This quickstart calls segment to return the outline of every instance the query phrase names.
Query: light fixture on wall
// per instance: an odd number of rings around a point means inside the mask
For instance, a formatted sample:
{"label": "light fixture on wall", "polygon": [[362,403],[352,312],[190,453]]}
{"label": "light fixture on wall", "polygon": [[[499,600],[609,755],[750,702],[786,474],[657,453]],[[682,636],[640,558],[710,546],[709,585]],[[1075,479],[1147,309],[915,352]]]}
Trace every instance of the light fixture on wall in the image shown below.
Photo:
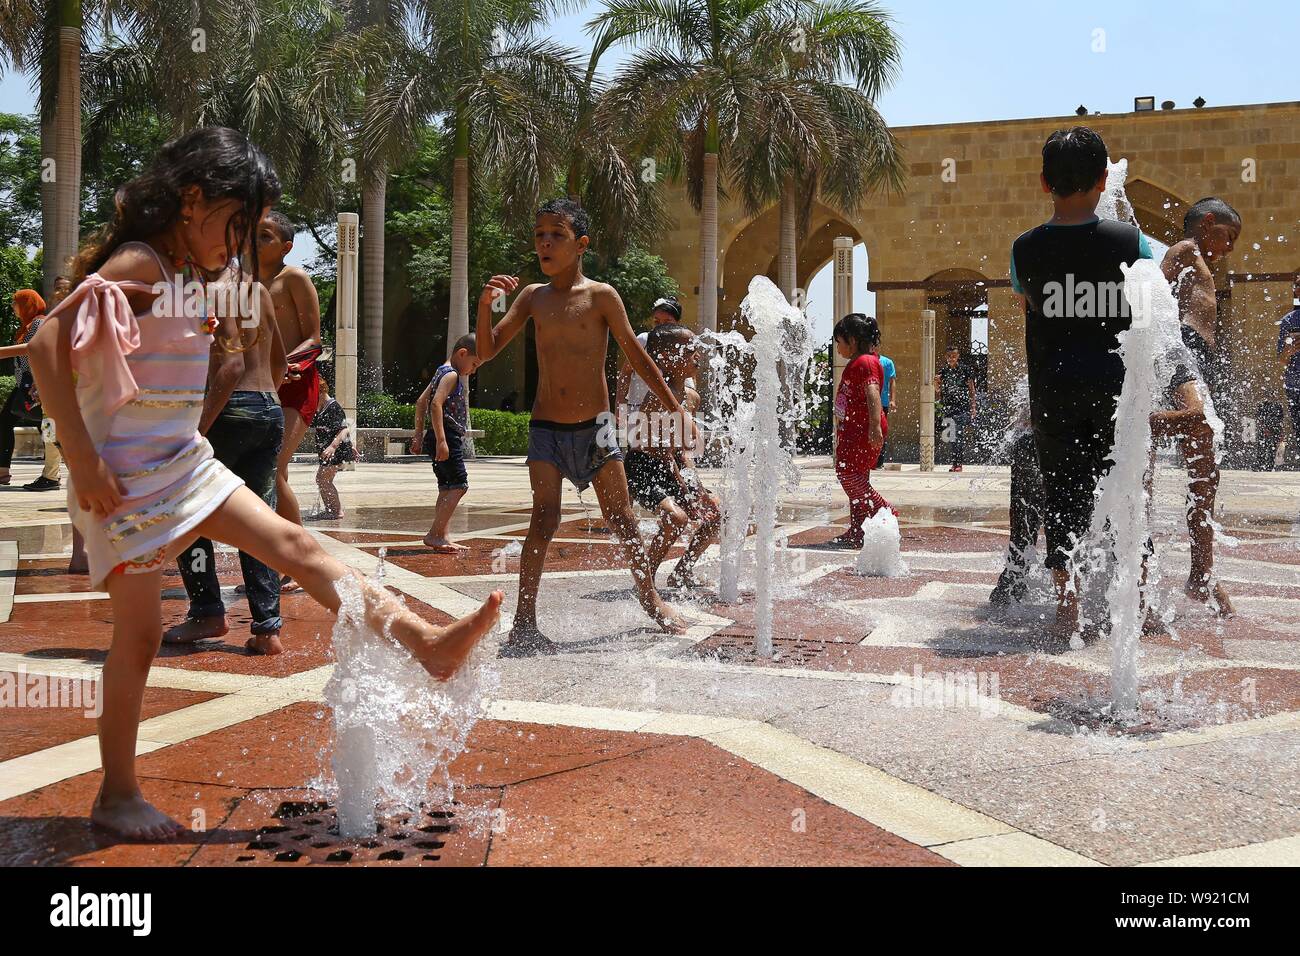
{"label": "light fixture on wall", "polygon": [[1085,105],[1080,105],[1075,111],[1076,115],[1081,116],[1085,116],[1089,113]]}
{"label": "light fixture on wall", "polygon": [[1206,104],[1206,100],[1202,97],[1198,96],[1193,102],[1193,106],[1198,109],[1203,108]]}
{"label": "light fixture on wall", "polygon": [[1151,111],[1155,110],[1155,96],[1143,96],[1141,97],[1135,97],[1134,104],[1134,109],[1136,112]]}

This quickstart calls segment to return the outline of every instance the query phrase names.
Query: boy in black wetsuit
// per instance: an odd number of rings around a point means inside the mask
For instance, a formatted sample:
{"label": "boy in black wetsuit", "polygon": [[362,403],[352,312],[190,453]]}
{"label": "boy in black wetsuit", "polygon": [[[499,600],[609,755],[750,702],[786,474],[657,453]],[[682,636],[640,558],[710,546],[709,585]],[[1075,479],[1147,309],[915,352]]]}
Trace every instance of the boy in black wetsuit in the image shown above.
{"label": "boy in black wetsuit", "polygon": [[1078,629],[1077,583],[1072,572],[1072,549],[1089,529],[1098,481],[1109,468],[1114,435],[1113,419],[1124,378],[1123,362],[1116,352],[1118,333],[1128,328],[1131,318],[1123,293],[1123,266],[1153,255],[1140,230],[1129,224],[1099,220],[1095,211],[1106,184],[1107,150],[1100,136],[1086,126],[1054,132],[1043,148],[1042,189],[1051,196],[1055,212],[1049,221],[1020,236],[1012,246],[1011,285],[1024,304],[1031,419],[1043,480],[1047,550],[1045,565],[1051,569],[1057,593],[1056,635],[1065,639]]}

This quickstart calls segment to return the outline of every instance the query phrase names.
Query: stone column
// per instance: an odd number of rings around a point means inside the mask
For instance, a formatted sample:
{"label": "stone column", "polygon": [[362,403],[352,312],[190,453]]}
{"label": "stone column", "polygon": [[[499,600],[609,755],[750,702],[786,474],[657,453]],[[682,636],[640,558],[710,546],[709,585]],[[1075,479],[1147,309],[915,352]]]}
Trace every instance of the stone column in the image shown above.
{"label": "stone column", "polygon": [[[853,240],[849,237],[836,237],[833,241],[833,305],[832,324],[853,310]],[[839,387],[846,361],[839,356],[832,340],[830,344],[830,357],[832,372],[832,403]],[[832,421],[832,433],[833,451],[837,440],[835,426]]]}
{"label": "stone column", "polygon": [[934,424],[935,314],[934,310],[921,310],[920,360],[918,381],[919,393],[920,471],[934,471]]}

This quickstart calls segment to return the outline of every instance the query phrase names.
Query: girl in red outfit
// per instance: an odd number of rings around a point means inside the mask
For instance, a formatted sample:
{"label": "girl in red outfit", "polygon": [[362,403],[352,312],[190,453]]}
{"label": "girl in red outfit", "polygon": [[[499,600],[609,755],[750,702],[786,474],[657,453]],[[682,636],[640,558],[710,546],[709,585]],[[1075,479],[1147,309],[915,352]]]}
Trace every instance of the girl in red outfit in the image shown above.
{"label": "girl in red outfit", "polygon": [[876,319],[860,313],[851,313],[835,324],[834,331],[835,346],[839,355],[848,360],[836,397],[834,409],[837,426],[835,464],[837,477],[850,501],[850,522],[846,532],[832,541],[832,545],[859,548],[863,545],[863,523],[883,508],[898,513],[870,484],[870,471],[877,463],[887,429],[887,421],[882,408],[881,391],[884,380],[883,370],[875,353],[881,335]]}

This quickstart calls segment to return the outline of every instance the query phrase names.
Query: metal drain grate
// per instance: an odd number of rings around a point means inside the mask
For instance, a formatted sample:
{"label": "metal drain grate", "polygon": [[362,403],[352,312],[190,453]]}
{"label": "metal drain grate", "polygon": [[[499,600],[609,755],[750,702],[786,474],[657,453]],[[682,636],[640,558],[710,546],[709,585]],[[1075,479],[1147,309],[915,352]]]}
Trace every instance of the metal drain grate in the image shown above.
{"label": "metal drain grate", "polygon": [[403,811],[381,818],[385,821],[377,825],[374,838],[360,841],[342,840],[339,836],[335,807],[324,803],[288,801],[281,803],[272,816],[276,823],[262,826],[235,863],[371,864],[376,862],[410,866],[429,865],[439,862],[447,842],[458,830],[454,809],[422,809],[417,812]]}
{"label": "metal drain grate", "polygon": [[821,656],[829,649],[825,642],[796,639],[773,639],[774,659],[759,658],[755,652],[753,636],[725,634],[716,636],[696,646],[698,654],[729,663],[776,663],[785,666],[797,666],[810,663]]}

